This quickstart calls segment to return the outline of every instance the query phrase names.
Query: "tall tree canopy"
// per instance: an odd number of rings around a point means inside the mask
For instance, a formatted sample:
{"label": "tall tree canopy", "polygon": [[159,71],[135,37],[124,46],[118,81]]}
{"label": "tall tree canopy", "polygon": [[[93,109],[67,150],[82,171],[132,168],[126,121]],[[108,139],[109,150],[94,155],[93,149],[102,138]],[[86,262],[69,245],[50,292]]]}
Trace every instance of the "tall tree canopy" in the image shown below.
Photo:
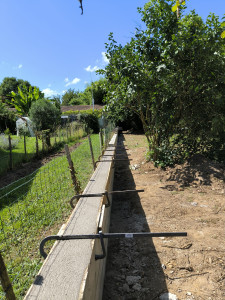
{"label": "tall tree canopy", "polygon": [[[22,79],[18,79],[15,77],[5,77],[0,85],[0,99],[5,102],[8,102],[10,105],[11,98],[12,100],[12,96],[11,92],[18,93],[18,88],[23,91],[24,87],[26,88],[24,89],[30,89],[28,88],[32,87],[32,91],[35,87],[31,85],[28,81]],[[39,95],[41,99],[42,98],[44,97],[44,94],[39,91]]]}
{"label": "tall tree canopy", "polygon": [[32,103],[37,101],[40,97],[40,92],[38,88],[36,87],[32,88],[30,85],[28,89],[25,84],[21,90],[19,86],[18,89],[18,93],[12,92],[11,91],[12,99],[10,102],[16,109],[19,114],[23,116],[27,116],[31,107]]}
{"label": "tall tree canopy", "polygon": [[116,120],[120,119],[124,112],[132,111],[140,117],[149,145],[149,153],[151,158],[158,163],[176,155],[187,156],[194,152],[209,149],[216,143],[218,147],[222,147],[222,134],[218,132],[218,128],[224,128],[224,115],[221,107],[225,106],[224,94],[225,90],[225,81],[224,77],[225,67],[225,43],[221,36],[222,31],[221,22],[214,14],[210,14],[205,22],[193,11],[184,16],[185,6],[180,9],[180,18],[172,11],[173,2],[164,0],[151,0],[139,11],[146,26],[145,30],[137,29],[135,34],[125,46],[116,43],[111,33],[109,37],[109,43],[106,44],[107,56],[110,62],[106,69],[100,71],[107,80],[107,102],[109,115]]}
{"label": "tall tree canopy", "polygon": [[103,104],[104,98],[106,94],[105,87],[104,82],[105,84],[105,79],[101,78],[99,80],[87,85],[84,91],[82,92],[71,89],[67,90],[62,97],[62,105],[91,105],[92,103],[92,96],[93,96],[95,104]]}

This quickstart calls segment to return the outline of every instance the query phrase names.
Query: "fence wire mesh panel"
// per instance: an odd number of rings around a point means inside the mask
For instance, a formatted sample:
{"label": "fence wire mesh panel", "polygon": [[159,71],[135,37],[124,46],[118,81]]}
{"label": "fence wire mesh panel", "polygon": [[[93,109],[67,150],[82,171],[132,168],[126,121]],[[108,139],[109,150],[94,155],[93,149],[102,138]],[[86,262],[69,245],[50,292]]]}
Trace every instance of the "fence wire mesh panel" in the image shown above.
{"label": "fence wire mesh panel", "polygon": [[45,154],[52,150],[57,148],[68,142],[74,141],[86,135],[85,126],[76,122],[72,122],[56,128],[54,132],[36,132],[35,137],[23,136],[11,136],[12,149],[12,162],[10,162],[10,152],[9,147],[8,136],[1,134],[0,137],[0,158],[1,162],[0,167],[0,175],[10,169],[14,168],[20,164],[32,160],[32,158]]}
{"label": "fence wire mesh panel", "polygon": [[[54,159],[31,174],[1,189],[0,190],[0,251],[2,255],[17,298],[22,299],[31,284],[41,265],[42,261],[39,254],[39,245],[41,240],[47,235],[57,233],[62,225],[68,218],[71,212],[69,201],[74,195],[74,191],[66,157],[65,155]],[[85,187],[93,171],[91,155],[87,138],[82,144],[71,153],[71,155],[82,189]],[[99,136],[97,134],[91,136],[95,158],[100,154]],[[5,296],[0,285],[0,299],[4,299]]]}
{"label": "fence wire mesh panel", "polygon": [[104,134],[103,138],[104,138],[103,142],[106,148],[113,135],[115,127],[114,123],[110,122],[109,122],[107,126],[103,129],[103,136]]}

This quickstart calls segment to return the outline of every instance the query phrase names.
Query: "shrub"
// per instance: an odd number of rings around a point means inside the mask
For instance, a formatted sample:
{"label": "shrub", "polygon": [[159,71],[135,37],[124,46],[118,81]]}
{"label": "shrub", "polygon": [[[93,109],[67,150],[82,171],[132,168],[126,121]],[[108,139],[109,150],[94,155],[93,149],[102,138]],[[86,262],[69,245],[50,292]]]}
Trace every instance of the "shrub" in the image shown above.
{"label": "shrub", "polygon": [[59,108],[58,108],[53,104],[49,101],[45,99],[40,99],[32,104],[31,108],[29,112],[30,117],[33,122],[35,126],[36,130],[48,130],[53,131],[60,122],[61,112]]}
{"label": "shrub", "polygon": [[99,131],[99,120],[102,114],[102,109],[100,110],[94,110],[94,112],[91,108],[90,110],[76,111],[67,111],[62,114],[65,115],[76,115],[79,122],[84,123],[88,129],[92,131],[94,133],[98,133]]}

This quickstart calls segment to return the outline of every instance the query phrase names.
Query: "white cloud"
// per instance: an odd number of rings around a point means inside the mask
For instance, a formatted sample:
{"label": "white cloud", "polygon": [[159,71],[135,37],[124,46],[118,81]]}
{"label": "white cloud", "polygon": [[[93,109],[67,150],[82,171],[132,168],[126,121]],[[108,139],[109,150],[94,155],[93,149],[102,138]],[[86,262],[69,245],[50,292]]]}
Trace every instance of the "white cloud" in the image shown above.
{"label": "white cloud", "polygon": [[18,69],[20,69],[24,66],[21,64],[20,64],[18,65]]}
{"label": "white cloud", "polygon": [[53,90],[49,88],[47,88],[41,91],[45,94],[45,97],[51,97],[55,95],[60,94],[58,92]]}
{"label": "white cloud", "polygon": [[89,66],[84,69],[88,72],[94,72],[98,70],[100,68],[98,66],[94,66],[92,69],[90,64]]}
{"label": "white cloud", "polygon": [[68,81],[65,82],[67,82],[65,86],[67,87],[68,86],[78,84],[76,83],[80,82],[80,79],[79,78],[75,78],[71,81],[69,81],[69,79],[67,78],[65,79],[68,79]]}
{"label": "white cloud", "polygon": [[67,76],[64,80],[64,82],[67,82],[65,83],[69,82],[69,78]]}
{"label": "white cloud", "polygon": [[106,52],[101,52],[102,58],[104,64],[108,64],[109,62],[109,60],[106,56]]}

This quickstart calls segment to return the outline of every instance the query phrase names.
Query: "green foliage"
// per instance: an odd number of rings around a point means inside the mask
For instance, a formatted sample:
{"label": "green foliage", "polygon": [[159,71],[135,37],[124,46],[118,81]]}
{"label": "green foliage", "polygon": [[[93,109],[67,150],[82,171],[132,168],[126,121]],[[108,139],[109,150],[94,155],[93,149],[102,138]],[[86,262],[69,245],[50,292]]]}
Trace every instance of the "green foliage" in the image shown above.
{"label": "green foliage", "polygon": [[66,91],[62,97],[62,105],[68,106],[69,105],[85,105],[90,104],[90,97],[89,93],[76,91],[72,89],[70,89]]}
{"label": "green foliage", "polygon": [[98,110],[94,110],[94,112],[91,108],[90,110],[74,111],[67,111],[62,114],[65,115],[75,115],[79,121],[85,124],[87,128],[88,128],[95,133],[99,132],[99,119],[101,118],[103,110],[102,109]]}
{"label": "green foliage", "polygon": [[12,92],[14,91],[11,92],[12,98],[11,102],[16,109],[19,114],[23,116],[27,116],[33,102],[35,102],[39,99],[39,95],[40,93],[39,88],[35,87],[33,89],[30,85],[28,89],[24,84],[23,89],[20,89],[20,87],[18,87],[18,93]]}
{"label": "green foliage", "polygon": [[5,129],[10,128],[11,131],[14,131],[15,129],[15,127],[16,115],[14,111],[9,110],[7,106],[0,100],[0,132],[4,131]]}
{"label": "green foliage", "polygon": [[92,103],[92,94],[93,96],[95,105],[96,104],[103,104],[104,98],[106,94],[105,85],[105,79],[101,79],[99,80],[94,82],[87,86],[83,92],[72,90],[74,89],[68,89],[70,90],[66,91],[62,97],[62,105],[91,105]]}
{"label": "green foliage", "polygon": [[[139,9],[146,27],[145,31],[136,29],[136,33],[125,46],[118,45],[111,34],[106,45],[107,53],[110,63],[105,69],[99,72],[105,75],[107,82],[107,112],[112,119],[119,121],[127,117],[132,112],[138,115],[142,122],[149,145],[150,157],[159,164],[166,161],[166,156],[171,161],[189,156],[197,152],[207,152],[215,141],[220,148],[224,142],[221,135],[215,135],[215,128],[224,128],[220,131],[225,130],[221,109],[219,108],[217,99],[220,99],[221,105],[225,106],[225,100],[222,96],[225,91],[225,82],[223,74],[225,70],[224,42],[220,37],[222,29],[218,17],[211,13],[205,22],[193,11],[184,16],[185,7],[181,10],[179,20],[172,10],[172,3],[165,0],[151,0],[146,4],[144,9]],[[183,142],[183,147],[176,147],[179,144]]]}
{"label": "green foliage", "polygon": [[92,95],[93,93],[94,103],[96,104],[100,104],[100,105],[104,103],[104,98],[106,95],[106,91],[105,86],[106,80],[103,78],[102,78],[97,81],[94,82],[87,86],[84,92],[84,93],[89,94],[89,95],[88,99],[90,100],[89,104],[93,103],[92,102]]}
{"label": "green foliage", "polygon": [[61,100],[60,96],[52,96],[54,97],[50,98],[50,101],[59,109],[61,109]]}
{"label": "green foliage", "polygon": [[49,101],[45,99],[40,99],[32,104],[31,109],[30,107],[29,114],[31,119],[34,123],[36,130],[40,131],[41,130],[46,130],[50,129],[52,131],[55,129],[60,122],[61,112],[56,106]]}
{"label": "green foliage", "polygon": [[[0,99],[1,99],[11,105],[11,103],[12,97],[11,92],[18,93],[18,88],[19,88],[24,92],[26,91],[24,90],[23,89],[25,85],[26,89],[27,91],[31,86],[33,91],[34,87],[27,81],[21,79],[17,79],[14,77],[5,77],[0,85]],[[44,97],[44,94],[39,91],[39,94],[40,98]]]}

